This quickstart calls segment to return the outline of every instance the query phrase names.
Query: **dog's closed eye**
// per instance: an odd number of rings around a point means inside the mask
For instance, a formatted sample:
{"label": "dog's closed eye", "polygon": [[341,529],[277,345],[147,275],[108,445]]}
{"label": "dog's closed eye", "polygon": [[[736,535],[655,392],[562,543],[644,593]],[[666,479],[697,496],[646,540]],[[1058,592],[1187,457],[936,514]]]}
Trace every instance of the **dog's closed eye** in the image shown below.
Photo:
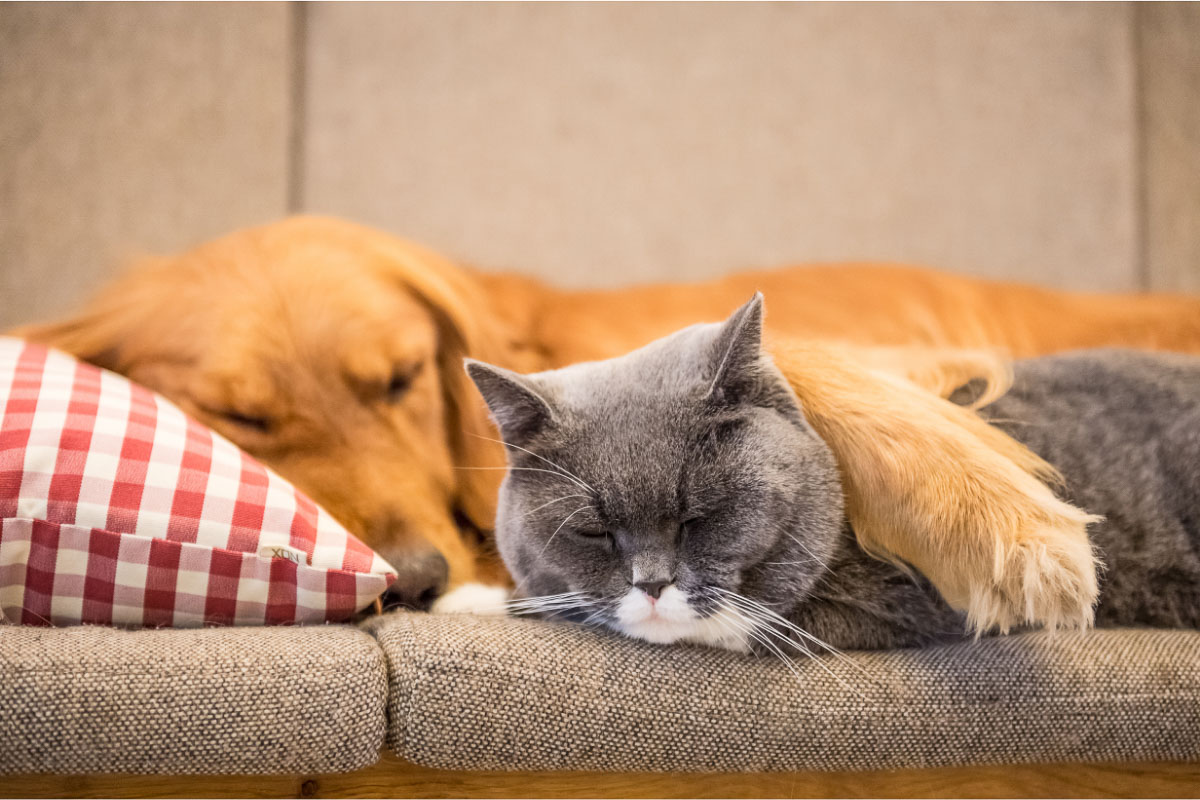
{"label": "dog's closed eye", "polygon": [[204,411],[227,422],[231,423],[243,429],[260,433],[269,433],[273,426],[273,422],[269,417],[241,413],[231,409],[215,409],[205,408]]}
{"label": "dog's closed eye", "polygon": [[406,394],[415,379],[424,367],[424,361],[413,364],[400,365],[396,367],[386,387],[386,395],[387,401],[392,403],[397,402]]}

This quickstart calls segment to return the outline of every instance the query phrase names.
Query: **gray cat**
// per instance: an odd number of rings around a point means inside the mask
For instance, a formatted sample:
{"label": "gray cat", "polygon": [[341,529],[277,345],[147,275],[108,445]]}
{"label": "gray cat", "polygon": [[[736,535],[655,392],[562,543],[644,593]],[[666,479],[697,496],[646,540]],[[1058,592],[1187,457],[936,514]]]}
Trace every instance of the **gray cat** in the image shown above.
{"label": "gray cat", "polygon": [[[509,446],[510,471],[502,486],[496,533],[500,550],[528,609],[606,626],[636,638],[663,643],[683,641],[776,654],[783,642],[807,650],[912,646],[966,635],[965,621],[923,579],[861,551],[845,518],[838,469],[831,451],[809,425],[784,377],[761,348],[762,301],[758,296],[724,323],[692,326],[622,357],[525,376],[473,361],[466,365]],[[1200,358],[1117,351],[1096,351],[1018,362],[1012,390],[981,413],[1058,468],[1065,475],[1064,499],[1106,519],[1090,527],[1091,540],[1105,564],[1096,624],[1200,627]],[[972,387],[964,387],[954,400],[968,400]]]}

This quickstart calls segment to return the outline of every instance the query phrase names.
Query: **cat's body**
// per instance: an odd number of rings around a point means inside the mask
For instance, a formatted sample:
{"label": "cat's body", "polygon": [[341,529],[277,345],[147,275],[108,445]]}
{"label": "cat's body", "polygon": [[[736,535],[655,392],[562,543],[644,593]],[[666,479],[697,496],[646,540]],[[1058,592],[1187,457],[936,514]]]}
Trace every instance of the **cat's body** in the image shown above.
{"label": "cat's body", "polygon": [[[785,638],[814,649],[816,638],[838,649],[908,646],[967,635],[965,621],[922,579],[861,551],[845,519],[837,466],[828,448],[806,422],[788,385],[759,348],[761,306],[754,301],[722,325],[695,326],[620,358],[523,377],[475,364],[470,369],[511,446],[512,470],[502,490],[496,538],[523,596],[560,596],[544,608],[576,619],[599,622],[634,637],[661,642],[690,641],[738,649],[772,650]],[[1067,499],[1106,520],[1092,525],[1089,534],[1105,565],[1097,624],[1200,627],[1200,358],[1098,350],[1018,363],[1013,389],[981,413],[1062,471]]]}
{"label": "cat's body", "polygon": [[1106,519],[1089,526],[1089,536],[1106,566],[1096,618],[1100,625],[1144,624],[1160,627],[1200,627],[1200,357],[1104,349],[1028,360],[1017,363],[1012,390],[980,413],[1057,467],[1065,479],[1064,495],[1072,502]]}

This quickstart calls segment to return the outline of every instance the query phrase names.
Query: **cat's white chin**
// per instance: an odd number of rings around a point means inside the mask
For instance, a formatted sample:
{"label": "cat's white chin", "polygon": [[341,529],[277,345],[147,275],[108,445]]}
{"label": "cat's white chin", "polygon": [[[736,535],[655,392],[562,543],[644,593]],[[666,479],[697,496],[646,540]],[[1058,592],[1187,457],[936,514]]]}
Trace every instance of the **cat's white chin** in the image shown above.
{"label": "cat's white chin", "polygon": [[618,602],[613,627],[624,635],[656,644],[693,643],[741,652],[749,652],[749,637],[747,631],[752,624],[739,613],[725,608],[710,616],[701,616],[689,605],[687,595],[673,585],[665,588],[656,602],[640,590],[632,589]]}

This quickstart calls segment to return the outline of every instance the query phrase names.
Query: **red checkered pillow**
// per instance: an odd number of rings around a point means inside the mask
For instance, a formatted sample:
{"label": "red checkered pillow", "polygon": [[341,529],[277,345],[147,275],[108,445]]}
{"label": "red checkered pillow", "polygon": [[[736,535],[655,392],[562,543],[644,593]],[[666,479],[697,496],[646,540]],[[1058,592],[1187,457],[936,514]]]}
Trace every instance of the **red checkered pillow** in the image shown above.
{"label": "red checkered pillow", "polygon": [[85,623],[160,626],[196,626],[206,624],[279,624],[344,620],[371,603],[393,580],[395,570],[290,484],[162,398],[120,376],[20,339],[0,338],[0,610],[7,621],[28,624]]}

